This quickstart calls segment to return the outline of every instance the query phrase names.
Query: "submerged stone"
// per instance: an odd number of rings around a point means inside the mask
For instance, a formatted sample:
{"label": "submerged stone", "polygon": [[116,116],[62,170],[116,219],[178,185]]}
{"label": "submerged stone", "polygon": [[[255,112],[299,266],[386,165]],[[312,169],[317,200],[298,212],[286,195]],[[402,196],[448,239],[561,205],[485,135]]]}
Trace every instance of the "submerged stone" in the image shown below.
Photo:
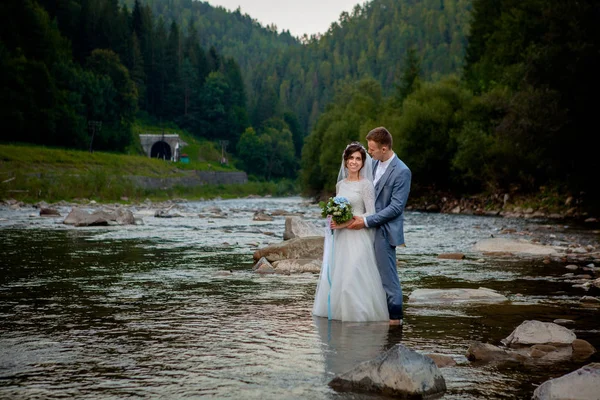
{"label": "submerged stone", "polygon": [[333,379],[328,385],[338,390],[350,391],[374,392],[413,398],[424,398],[443,393],[446,389],[446,383],[439,369],[431,358],[419,353],[400,344],[396,344],[391,349],[372,360],[361,363],[351,370]]}
{"label": "submerged stone", "polygon": [[553,247],[536,244],[523,240],[517,240],[502,238],[490,238],[492,239],[487,239],[477,242],[473,250],[486,253],[515,253],[533,255],[552,255],[557,253]]}
{"label": "submerged stone", "polygon": [[425,304],[430,303],[489,303],[504,302],[509,300],[505,296],[490,289],[484,288],[475,289],[461,288],[455,289],[417,289],[412,292],[409,297],[409,303],[421,303]]}

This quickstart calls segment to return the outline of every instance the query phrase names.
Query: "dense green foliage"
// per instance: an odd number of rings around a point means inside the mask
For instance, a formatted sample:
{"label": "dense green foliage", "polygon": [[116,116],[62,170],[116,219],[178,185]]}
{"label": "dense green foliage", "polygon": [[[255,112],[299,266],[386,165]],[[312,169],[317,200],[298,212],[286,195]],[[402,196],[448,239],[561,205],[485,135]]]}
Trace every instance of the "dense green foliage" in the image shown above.
{"label": "dense green foliage", "polygon": [[370,129],[383,124],[393,133],[396,151],[412,170],[415,191],[432,188],[461,194],[485,191],[535,193],[545,190],[569,193],[588,203],[600,199],[600,188],[588,177],[600,167],[592,142],[594,95],[600,91],[595,69],[598,64],[600,32],[595,25],[600,15],[600,6],[591,0],[440,0],[371,0],[342,15],[323,35],[294,38],[288,32],[278,33],[275,26],[264,27],[238,9],[232,12],[193,0],[7,0],[0,5],[0,32],[1,116],[20,141],[79,148],[89,147],[88,121],[103,120],[102,130],[94,140],[94,148],[130,152],[136,112],[179,127],[204,140],[228,140],[228,151],[236,153],[239,166],[260,179],[294,178],[301,165],[300,180],[306,194],[331,194],[343,147],[351,140],[362,140]]}
{"label": "dense green foliage", "polygon": [[[28,0],[24,2],[10,0],[2,4],[2,39],[0,46],[3,77],[3,115],[16,126],[19,140],[42,144],[119,151],[132,150],[132,126],[138,109],[161,121],[171,121],[198,137],[228,141],[228,151],[237,152],[248,172],[266,178],[296,176],[304,139],[333,94],[333,90],[338,84],[373,77],[382,85],[382,93],[392,93],[399,80],[399,70],[408,54],[413,66],[418,64],[425,77],[435,77],[458,69],[462,63],[470,4],[468,0],[429,1],[416,4],[381,0],[355,7],[351,14],[344,13],[323,36],[295,38],[285,31],[279,34],[274,26],[264,27],[238,9],[233,12],[200,1],[182,0]],[[243,132],[248,132],[242,145],[237,144]],[[102,121],[102,126],[95,125],[89,121]]]}
{"label": "dense green foliage", "polygon": [[484,122],[495,120],[488,131],[496,145],[483,148],[483,157],[502,157],[507,165],[503,167],[498,166],[488,178],[519,186],[530,190],[549,183],[555,183],[577,195],[583,191],[596,200],[600,195],[600,188],[589,177],[600,169],[600,163],[594,147],[587,144],[594,139],[590,131],[595,124],[594,99],[600,89],[596,66],[600,57],[600,31],[597,26],[600,15],[600,6],[596,1],[554,0],[543,1],[531,0],[517,2],[505,0],[492,3],[476,0],[474,4],[474,19],[467,56],[464,81],[472,90],[495,103],[496,112]]}
{"label": "dense green foliage", "polygon": [[[594,126],[593,97],[600,89],[595,69],[600,57],[600,32],[595,25],[600,15],[600,7],[592,1],[530,0],[516,2],[508,0],[494,2],[475,0],[473,4],[473,18],[463,78],[448,76],[436,82],[428,82],[414,55],[409,53],[395,92],[381,99],[379,94],[386,91],[376,82],[369,82],[373,89],[366,90],[363,83],[350,83],[338,88],[336,97],[319,118],[315,128],[307,139],[302,158],[302,181],[306,192],[315,195],[331,192],[335,173],[339,167],[338,155],[349,141],[363,138],[370,129],[379,125],[386,125],[394,136],[396,152],[412,168],[414,189],[433,188],[464,194],[483,191],[529,193],[545,192],[550,187],[566,195],[575,195],[581,205],[592,208],[600,203],[600,189],[590,176],[600,169],[589,129]],[[364,108],[367,103],[378,105],[374,108]]]}
{"label": "dense green foliage", "polygon": [[253,79],[252,91],[260,93],[270,90],[279,94],[279,108],[294,110],[304,130],[310,131],[326,104],[331,101],[338,85],[370,77],[379,81],[384,94],[391,94],[400,80],[408,50],[413,48],[419,53],[421,74],[426,79],[436,80],[443,75],[459,71],[462,66],[469,18],[470,0],[421,1],[376,0],[355,6],[351,14],[342,13],[338,22],[334,22],[324,35],[305,38],[305,46],[291,49],[270,60],[256,72],[257,77]]}
{"label": "dense green foliage", "polygon": [[[352,13],[343,13],[325,34],[294,39],[286,30],[279,34],[275,26],[263,27],[249,16],[241,13],[240,9],[230,13],[220,7],[215,8],[202,1],[180,0],[145,0],[153,13],[169,21],[176,21],[184,30],[198,38],[202,46],[213,46],[225,55],[233,57],[241,67],[247,91],[250,123],[256,130],[261,130],[265,122],[274,118],[284,119],[292,133],[297,156],[300,155],[301,143],[327,104],[332,100],[336,86],[370,77],[375,78],[381,85],[385,94],[393,93],[408,54],[419,64],[422,78],[435,80],[448,73],[458,72],[463,63],[471,0],[426,1],[420,2],[407,1],[375,0],[355,7]],[[293,116],[293,123],[288,119],[283,115]],[[124,4],[133,5],[133,0],[127,0]]]}
{"label": "dense green foliage", "polygon": [[248,125],[245,90],[240,69],[233,59],[221,56],[212,46],[207,52],[200,44],[193,31],[184,36],[175,22],[167,26],[162,18],[154,18],[149,7],[136,2],[131,12],[112,0],[26,1],[10,0],[1,4],[0,72],[3,78],[1,111],[5,121],[16,129],[5,133],[18,140],[49,145],[83,148],[89,146],[89,121],[102,121],[93,138],[93,149],[122,151],[130,145],[132,138],[131,130],[138,108],[162,120],[174,121],[197,136],[212,139],[228,140],[234,144]]}

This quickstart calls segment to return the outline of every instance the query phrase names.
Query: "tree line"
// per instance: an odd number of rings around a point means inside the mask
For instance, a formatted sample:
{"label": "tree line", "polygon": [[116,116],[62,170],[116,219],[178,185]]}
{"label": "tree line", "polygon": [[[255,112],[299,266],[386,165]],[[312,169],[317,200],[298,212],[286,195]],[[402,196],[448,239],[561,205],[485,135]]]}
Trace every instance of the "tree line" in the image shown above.
{"label": "tree line", "polygon": [[339,151],[351,140],[364,140],[365,135],[373,126],[386,125],[394,136],[396,153],[411,167],[416,188],[450,191],[459,194],[503,191],[535,194],[551,190],[574,196],[591,208],[598,208],[600,193],[596,180],[591,178],[600,167],[593,141],[595,95],[600,89],[595,68],[599,61],[600,35],[596,22],[600,16],[600,6],[594,1],[549,0],[497,1],[474,0],[472,21],[462,74],[446,75],[438,80],[427,79],[419,65],[422,55],[418,50],[407,51],[401,79],[389,96],[377,79],[368,78],[341,86],[307,138],[303,151],[301,179],[307,194],[331,193],[339,165]]}
{"label": "tree line", "polygon": [[343,13],[324,35],[296,38],[271,26],[264,27],[238,9],[232,12],[193,0],[60,0],[7,0],[0,5],[0,71],[3,78],[0,114],[22,141],[85,148],[89,140],[87,121],[104,120],[97,147],[122,152],[131,142],[130,128],[137,112],[175,122],[198,137],[229,140],[245,171],[263,178],[294,177],[301,165],[300,180],[307,195],[330,192],[339,161],[338,153],[350,140],[361,140],[374,125],[386,125],[394,135],[397,152],[413,170],[416,186],[471,194],[483,191],[518,191],[535,193],[545,188],[597,200],[600,191],[590,176],[599,166],[593,145],[593,97],[599,90],[594,68],[598,62],[598,6],[590,0],[535,0],[486,2],[482,0],[371,1],[355,7],[351,13]]}
{"label": "tree line", "polygon": [[[1,85],[0,115],[7,126],[14,127],[12,131],[4,130],[3,141],[7,140],[85,149],[89,146],[91,127],[98,129],[93,140],[93,149],[121,152],[131,150],[133,141],[132,126],[139,111],[159,121],[173,121],[196,136],[212,140],[227,140],[232,150],[236,152],[241,135],[249,128],[255,133],[257,150],[266,155],[272,148],[272,135],[285,137],[294,121],[293,116],[271,115],[268,122],[252,128],[248,115],[246,91],[240,67],[234,59],[223,55],[212,45],[207,49],[200,45],[199,35],[193,24],[183,33],[175,19],[168,24],[161,16],[156,17],[149,6],[135,0],[132,10],[115,0],[8,0],[0,5],[0,73],[3,78]],[[276,153],[271,162],[258,167],[242,160],[258,176],[281,177],[293,176],[297,169],[294,151]],[[291,136],[285,146],[294,148]]]}
{"label": "tree line", "polygon": [[[326,106],[332,100],[336,86],[373,76],[381,85],[385,94],[390,94],[399,81],[406,51],[414,47],[419,53],[423,78],[435,80],[449,73],[458,72],[463,64],[472,0],[428,0],[419,2],[388,0],[376,0],[356,5],[352,11],[342,13],[338,21],[333,21],[328,31],[322,34],[294,38],[285,30],[278,34],[276,26],[262,26],[239,8],[231,12],[201,1],[183,0],[146,0],[144,4],[151,8],[152,12],[168,21],[177,21],[184,32],[195,30],[204,46],[213,45],[223,54],[234,58],[241,67],[246,88],[250,125],[260,127],[273,117],[287,121],[292,114],[297,121],[291,125],[295,152],[299,156],[304,137],[309,133]],[[135,0],[125,0],[125,4],[133,4]]]}

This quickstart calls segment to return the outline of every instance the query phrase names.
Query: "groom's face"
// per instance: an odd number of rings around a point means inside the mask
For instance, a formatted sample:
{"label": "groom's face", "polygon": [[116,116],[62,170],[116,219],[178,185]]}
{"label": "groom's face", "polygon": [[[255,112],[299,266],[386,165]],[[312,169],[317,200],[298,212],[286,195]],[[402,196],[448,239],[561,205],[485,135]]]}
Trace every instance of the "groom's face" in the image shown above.
{"label": "groom's face", "polygon": [[368,152],[371,156],[374,159],[380,161],[385,161],[387,153],[387,147],[385,146],[380,146],[377,142],[369,140],[368,143]]}

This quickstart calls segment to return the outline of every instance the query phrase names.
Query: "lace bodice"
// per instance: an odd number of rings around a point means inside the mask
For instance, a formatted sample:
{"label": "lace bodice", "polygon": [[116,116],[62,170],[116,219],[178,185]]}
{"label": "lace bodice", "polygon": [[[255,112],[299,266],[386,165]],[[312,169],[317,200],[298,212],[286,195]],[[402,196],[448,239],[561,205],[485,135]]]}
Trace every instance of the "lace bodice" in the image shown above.
{"label": "lace bodice", "polygon": [[345,179],[338,182],[336,186],[336,195],[346,197],[352,206],[354,215],[359,216],[371,215],[375,213],[375,207],[374,188],[372,182],[366,179],[362,179],[358,181],[349,181]]}

